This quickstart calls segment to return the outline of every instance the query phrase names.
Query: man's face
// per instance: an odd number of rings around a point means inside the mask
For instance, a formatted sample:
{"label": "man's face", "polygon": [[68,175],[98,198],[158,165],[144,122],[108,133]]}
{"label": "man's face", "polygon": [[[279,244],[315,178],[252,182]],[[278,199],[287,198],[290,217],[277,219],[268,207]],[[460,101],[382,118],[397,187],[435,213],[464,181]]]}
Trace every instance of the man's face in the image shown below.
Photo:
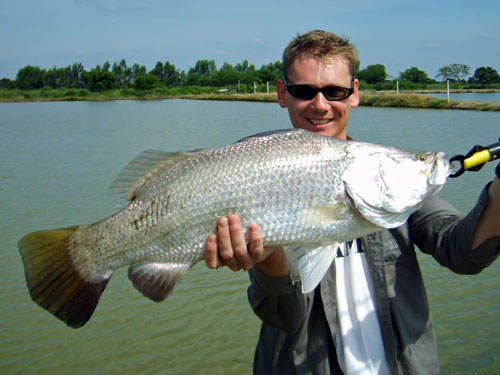
{"label": "man's face", "polygon": [[[359,103],[359,82],[355,79],[354,92],[350,97],[340,101],[328,101],[322,93],[318,93],[313,99],[307,100],[298,99],[290,95],[286,90],[284,83],[281,79],[277,84],[278,100],[281,107],[288,109],[291,122],[295,128],[301,128],[313,132],[341,139],[347,139],[347,127],[351,107],[356,107]],[[347,64],[343,58],[337,57],[330,58],[324,61],[310,53],[302,53],[294,62],[286,77],[289,85],[305,84],[321,88],[327,86],[333,86],[352,87],[353,83]]]}

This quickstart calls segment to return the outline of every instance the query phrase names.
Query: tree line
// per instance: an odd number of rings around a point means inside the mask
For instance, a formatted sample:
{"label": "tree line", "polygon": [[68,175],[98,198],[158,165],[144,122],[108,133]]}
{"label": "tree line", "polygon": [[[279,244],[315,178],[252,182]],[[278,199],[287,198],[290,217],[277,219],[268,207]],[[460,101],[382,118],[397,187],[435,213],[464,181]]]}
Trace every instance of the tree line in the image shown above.
{"label": "tree line", "polygon": [[[437,77],[441,82],[448,81],[459,83],[464,83],[480,85],[487,85],[500,83],[500,76],[496,70],[491,67],[481,67],[476,69],[473,76],[466,79],[470,74],[470,67],[463,64],[452,64],[439,68]],[[360,81],[370,84],[380,84],[387,81],[387,76],[384,65],[379,64],[371,65],[364,69],[359,71],[357,75]],[[434,79],[431,79],[425,72],[416,67],[412,67],[400,73],[396,80],[422,85],[432,84],[438,82]]]}
{"label": "tree line", "polygon": [[[81,63],[75,63],[67,67],[46,69],[29,65],[18,70],[15,80],[4,78],[0,80],[0,88],[29,90],[50,87],[55,89],[62,88],[87,89],[93,91],[103,91],[112,89],[131,88],[142,90],[147,90],[161,86],[171,87],[176,86],[201,86],[222,87],[235,89],[241,85],[252,87],[256,84],[262,84],[268,82],[273,85],[283,76],[283,66],[281,61],[267,64],[258,69],[246,60],[235,65],[226,62],[218,69],[214,60],[199,60],[188,71],[180,70],[173,64],[168,61],[163,62],[159,61],[149,72],[145,66],[136,64],[129,66],[123,58],[119,63],[112,63],[106,62],[87,71]],[[359,61],[357,67],[357,76],[360,81],[361,88],[393,89],[395,80],[401,81],[403,88],[422,88],[437,81],[428,77],[425,72],[416,67],[412,67],[400,73],[398,77],[390,79],[383,64],[370,65],[363,69],[359,69]],[[500,77],[497,71],[491,67],[481,67],[475,70],[474,75],[466,80],[470,73],[470,67],[462,64],[452,64],[440,68],[437,78],[443,81],[449,80],[453,82],[486,85],[500,83]]]}
{"label": "tree line", "polygon": [[123,58],[119,63],[106,63],[99,65],[87,72],[81,63],[75,63],[69,66],[61,68],[56,67],[46,70],[39,67],[27,65],[19,70],[14,81],[4,78],[0,80],[0,88],[31,90],[45,87],[87,89],[94,91],[100,91],[124,88],[134,88],[140,90],[148,90],[158,86],[203,86],[224,87],[241,84],[251,85],[255,83],[276,82],[282,75],[283,68],[280,61],[263,65],[259,70],[246,60],[235,65],[226,62],[218,70],[214,60],[199,60],[188,71],[180,70],[168,61],[164,63],[160,61],[148,72],[146,66],[136,64],[129,66]]}

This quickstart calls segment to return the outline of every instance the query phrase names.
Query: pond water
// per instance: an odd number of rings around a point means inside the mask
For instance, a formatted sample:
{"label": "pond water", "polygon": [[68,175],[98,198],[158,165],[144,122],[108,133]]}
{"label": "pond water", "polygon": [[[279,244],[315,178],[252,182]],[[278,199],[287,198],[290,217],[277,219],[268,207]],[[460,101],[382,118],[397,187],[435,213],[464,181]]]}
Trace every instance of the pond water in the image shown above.
{"label": "pond water", "polygon": [[[176,100],[140,101],[22,103],[0,104],[0,204],[0,284],[2,299],[0,311],[0,373],[7,374],[251,374],[253,353],[260,325],[247,303],[246,292],[248,278],[245,272],[234,273],[226,269],[210,270],[200,263],[190,270],[165,302],[156,305],[138,293],[128,281],[125,269],[118,270],[110,281],[92,318],[83,328],[76,330],[69,328],[32,302],[25,285],[23,268],[16,244],[26,232],[94,222],[115,212],[118,208],[106,195],[107,187],[124,165],[143,150],[156,149],[172,151],[221,146],[257,132],[289,127],[288,114],[274,103],[219,102]],[[492,367],[492,359],[500,355],[500,318],[499,261],[477,276],[458,276],[439,266],[429,256],[421,255],[420,259],[437,333],[442,369],[466,371]],[[497,141],[500,131],[499,114],[469,111],[357,108],[351,112],[350,134],[356,139],[414,149],[440,150],[450,154],[465,153],[475,144],[487,145]],[[473,205],[481,189],[493,175],[494,164],[490,163],[478,173],[469,173],[448,182],[441,195],[464,213]]]}
{"label": "pond water", "polygon": [[[484,93],[456,93],[450,92],[450,100],[457,101],[489,101],[496,102],[500,101],[500,92]],[[430,93],[426,95],[447,99],[447,93]]]}

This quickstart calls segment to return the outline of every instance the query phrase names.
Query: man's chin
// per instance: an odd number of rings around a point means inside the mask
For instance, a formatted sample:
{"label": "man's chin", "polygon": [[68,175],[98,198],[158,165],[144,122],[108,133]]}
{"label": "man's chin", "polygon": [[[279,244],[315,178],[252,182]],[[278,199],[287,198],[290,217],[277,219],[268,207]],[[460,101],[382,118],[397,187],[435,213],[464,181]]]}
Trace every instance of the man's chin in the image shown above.
{"label": "man's chin", "polygon": [[336,124],[332,122],[325,124],[318,125],[310,122],[300,124],[300,128],[314,133],[336,138],[342,139],[346,139],[346,135],[335,126]]}
{"label": "man's chin", "polygon": [[313,132],[317,134],[321,134],[327,136],[332,136],[333,133],[335,133],[335,130],[332,123],[330,123],[322,125],[316,125],[311,123],[304,129]]}

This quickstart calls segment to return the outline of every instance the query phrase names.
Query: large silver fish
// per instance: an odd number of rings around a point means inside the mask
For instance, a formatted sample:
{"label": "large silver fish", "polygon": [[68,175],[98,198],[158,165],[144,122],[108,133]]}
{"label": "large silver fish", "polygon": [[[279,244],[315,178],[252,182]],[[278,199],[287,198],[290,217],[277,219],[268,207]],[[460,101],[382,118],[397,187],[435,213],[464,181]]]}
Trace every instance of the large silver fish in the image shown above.
{"label": "large silver fish", "polygon": [[164,301],[184,273],[204,257],[204,247],[208,234],[215,230],[217,219],[224,215],[239,214],[245,227],[252,223],[260,224],[265,245],[300,245],[302,250],[289,256],[299,270],[306,292],[315,287],[332,261],[333,256],[325,263],[325,252],[333,253],[332,246],[379,230],[399,226],[428,198],[439,191],[449,172],[449,164],[443,153],[403,151],[395,148],[351,141],[342,141],[300,130],[288,130],[255,135],[223,148],[176,153],[147,151],[132,161],[115,182],[111,190],[127,198],[129,204],[116,214],[94,224],[31,233],[20,239],[19,246],[24,264],[28,288],[34,301],[74,328],[84,325],[90,318],[113,271],[121,267],[130,266],[128,274],[134,286],[153,301]]}

